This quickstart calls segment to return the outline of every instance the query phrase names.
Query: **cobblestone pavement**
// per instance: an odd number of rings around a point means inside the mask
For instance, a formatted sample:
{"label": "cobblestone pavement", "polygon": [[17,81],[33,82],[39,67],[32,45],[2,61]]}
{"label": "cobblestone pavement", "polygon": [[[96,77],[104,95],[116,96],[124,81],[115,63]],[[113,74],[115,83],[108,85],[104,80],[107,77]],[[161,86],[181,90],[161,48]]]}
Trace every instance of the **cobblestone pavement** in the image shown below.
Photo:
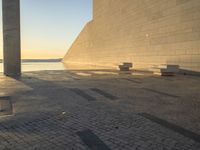
{"label": "cobblestone pavement", "polygon": [[119,74],[114,71],[76,71],[72,72],[64,71],[41,71],[39,72],[33,72],[25,73],[20,79],[13,79],[4,77],[0,77],[0,101],[6,97],[12,102],[13,115],[0,117],[0,150],[98,150],[199,150],[200,148],[200,88],[200,78],[192,76],[160,77],[142,73],[124,74]]}

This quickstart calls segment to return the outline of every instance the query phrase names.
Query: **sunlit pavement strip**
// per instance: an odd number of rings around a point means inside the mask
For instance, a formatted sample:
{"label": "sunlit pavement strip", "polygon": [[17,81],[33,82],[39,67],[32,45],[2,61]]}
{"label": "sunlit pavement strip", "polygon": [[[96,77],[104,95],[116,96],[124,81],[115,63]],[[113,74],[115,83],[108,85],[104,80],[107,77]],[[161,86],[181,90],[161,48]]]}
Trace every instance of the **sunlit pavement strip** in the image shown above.
{"label": "sunlit pavement strip", "polygon": [[119,74],[115,72],[111,72],[99,71],[92,71],[93,74],[100,75],[117,75]]}
{"label": "sunlit pavement strip", "polygon": [[[180,87],[176,93],[182,97],[175,98],[164,94],[152,92],[145,92],[146,95],[139,95],[145,91],[143,88],[155,87],[160,81],[151,80],[151,78],[140,78],[141,84],[120,80],[120,84],[108,79],[104,78],[98,81],[95,77],[90,79],[85,77],[78,81],[69,80],[64,78],[67,74],[67,78],[74,78],[73,74],[60,71],[59,73],[53,74],[49,77],[48,72],[35,72],[34,76],[29,75],[15,82],[8,80],[6,85],[1,85],[0,87],[3,92],[13,89],[13,94],[10,91],[16,116],[0,118],[0,150],[58,150],[143,150],[155,150],[159,149],[168,150],[200,150],[199,133],[193,132],[199,128],[193,128],[194,121],[191,121],[191,127],[185,126],[185,122],[190,120],[183,120],[179,113],[187,110],[188,112],[180,114],[184,117],[188,119],[187,115],[191,115],[191,120],[199,115],[199,109],[193,109],[200,104],[198,99],[193,99],[191,106],[189,101],[185,101],[184,97],[189,98],[188,92],[181,93],[186,86],[175,84]],[[186,82],[186,85],[194,85],[189,93],[195,98],[199,96],[196,92],[199,87],[198,77],[196,80]],[[157,86],[161,88],[159,91],[165,90],[170,88],[165,86],[172,86],[173,82],[169,84],[168,81],[162,80],[167,84]],[[167,118],[173,118],[174,116],[180,125],[177,125],[171,121],[167,121]],[[133,99],[129,100],[126,95],[132,95]],[[93,91],[94,95],[90,95],[87,91],[89,90]],[[173,91],[164,92],[176,95]],[[107,100],[114,97],[118,100]],[[157,113],[157,115],[151,115],[150,112]],[[122,78],[119,74],[118,79]],[[162,98],[158,97],[162,94]],[[171,102],[169,106],[167,102]],[[102,97],[97,96],[102,94]],[[174,114],[171,111],[173,108]],[[180,105],[184,103],[183,107]],[[134,89],[132,88],[135,83]]]}
{"label": "sunlit pavement strip", "polygon": [[90,76],[91,76],[91,74],[85,73],[76,73],[76,75],[83,76],[87,76],[85,77]]}

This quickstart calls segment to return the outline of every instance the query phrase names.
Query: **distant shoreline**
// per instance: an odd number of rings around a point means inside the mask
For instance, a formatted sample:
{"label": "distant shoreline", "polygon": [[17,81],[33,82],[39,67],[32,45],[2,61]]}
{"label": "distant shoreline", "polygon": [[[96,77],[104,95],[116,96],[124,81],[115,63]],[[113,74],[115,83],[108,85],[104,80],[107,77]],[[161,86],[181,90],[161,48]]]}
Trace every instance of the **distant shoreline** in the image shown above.
{"label": "distant shoreline", "polygon": [[[57,58],[59,59],[22,59],[22,63],[35,62],[62,62],[62,58]],[[4,60],[0,59],[0,63],[4,62],[2,61]]]}

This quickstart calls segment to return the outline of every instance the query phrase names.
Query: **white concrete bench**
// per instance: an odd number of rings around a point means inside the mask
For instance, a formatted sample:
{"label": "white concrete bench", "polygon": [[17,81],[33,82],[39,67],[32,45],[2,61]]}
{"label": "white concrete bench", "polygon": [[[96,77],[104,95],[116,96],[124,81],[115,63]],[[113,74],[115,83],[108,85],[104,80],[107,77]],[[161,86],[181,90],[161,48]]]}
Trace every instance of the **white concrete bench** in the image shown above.
{"label": "white concrete bench", "polygon": [[133,66],[133,64],[131,63],[125,62],[121,65],[119,65],[119,66],[120,71],[130,71],[130,68],[134,67]]}
{"label": "white concrete bench", "polygon": [[172,76],[176,75],[179,71],[179,65],[170,65],[164,64],[166,65],[161,65],[155,66],[151,68],[151,72],[152,70],[154,74],[164,76]]}

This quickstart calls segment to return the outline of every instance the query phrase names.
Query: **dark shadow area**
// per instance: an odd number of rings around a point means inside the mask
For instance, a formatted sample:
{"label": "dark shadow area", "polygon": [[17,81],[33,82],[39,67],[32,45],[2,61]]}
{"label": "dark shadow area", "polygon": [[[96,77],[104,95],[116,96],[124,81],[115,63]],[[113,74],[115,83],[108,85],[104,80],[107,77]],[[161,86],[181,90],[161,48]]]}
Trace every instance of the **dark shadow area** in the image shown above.
{"label": "dark shadow area", "polygon": [[101,139],[90,130],[83,130],[85,131],[81,131],[77,133],[84,143],[92,150],[111,150]]}
{"label": "dark shadow area", "polygon": [[13,114],[13,110],[12,101],[10,96],[1,96],[0,99],[0,116],[12,115]]}

